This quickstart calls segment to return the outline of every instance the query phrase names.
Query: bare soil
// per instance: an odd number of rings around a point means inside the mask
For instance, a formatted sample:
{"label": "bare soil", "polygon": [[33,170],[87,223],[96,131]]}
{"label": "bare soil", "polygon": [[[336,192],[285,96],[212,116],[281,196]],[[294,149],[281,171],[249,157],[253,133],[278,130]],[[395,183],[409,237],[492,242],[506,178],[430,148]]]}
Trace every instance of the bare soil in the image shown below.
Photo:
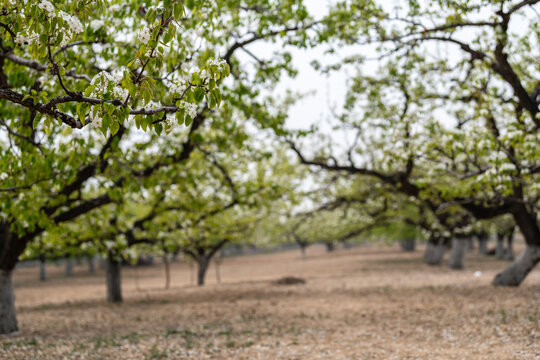
{"label": "bare soil", "polygon": [[[210,267],[205,287],[193,286],[193,273],[187,263],[171,263],[171,289],[165,290],[164,265],[123,269],[123,288],[125,303],[118,305],[106,303],[103,270],[89,275],[85,266],[75,267],[75,276],[66,278],[62,267],[48,266],[48,281],[39,282],[37,268],[21,268],[16,271],[14,281],[20,333],[0,339],[0,359],[490,359],[540,359],[540,268],[534,269],[520,288],[493,288],[490,283],[495,274],[509,263],[478,255],[473,251],[467,254],[466,270],[449,270],[445,266],[433,268],[422,263],[422,248],[413,253],[405,253],[394,247],[370,245],[326,254],[322,246],[309,247],[306,260],[301,260],[299,251],[225,258],[220,267],[221,283],[217,285],[215,264]],[[278,285],[276,281],[286,277],[304,278],[306,284]]]}

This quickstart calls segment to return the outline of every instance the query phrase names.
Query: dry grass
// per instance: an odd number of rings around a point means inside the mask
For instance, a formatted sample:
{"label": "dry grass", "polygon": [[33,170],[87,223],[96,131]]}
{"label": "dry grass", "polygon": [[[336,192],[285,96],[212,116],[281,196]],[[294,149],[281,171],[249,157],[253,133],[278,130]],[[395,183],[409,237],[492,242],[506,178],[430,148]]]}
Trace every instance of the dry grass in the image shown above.
{"label": "dry grass", "polygon": [[[104,302],[105,286],[102,272],[91,276],[82,268],[76,268],[76,277],[64,278],[61,268],[49,267],[50,280],[44,283],[37,281],[37,269],[22,269],[17,271],[15,278],[20,334],[0,339],[0,359],[319,359],[540,359],[540,270],[534,270],[520,288],[493,288],[489,284],[496,272],[505,267],[508,263],[469,254],[466,270],[460,271],[428,267],[421,262],[421,251],[410,254],[391,248],[369,246],[326,254],[321,247],[309,248],[307,260],[301,260],[297,251],[224,259],[221,269],[222,284],[216,284],[214,268],[209,269],[208,285],[202,288],[190,286],[190,268],[185,264],[172,264],[172,289],[164,290],[163,265],[140,269],[125,268],[123,275],[124,305],[112,305]],[[275,281],[288,275],[306,279],[306,285],[276,285]],[[479,278],[472,275],[477,271],[483,272]]]}

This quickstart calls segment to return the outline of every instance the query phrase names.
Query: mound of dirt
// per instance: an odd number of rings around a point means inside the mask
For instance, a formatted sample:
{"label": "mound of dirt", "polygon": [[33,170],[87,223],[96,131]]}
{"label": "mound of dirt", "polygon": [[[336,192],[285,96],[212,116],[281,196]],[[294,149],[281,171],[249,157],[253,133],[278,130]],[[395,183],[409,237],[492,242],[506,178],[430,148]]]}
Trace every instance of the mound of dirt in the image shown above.
{"label": "mound of dirt", "polygon": [[275,282],[276,285],[289,285],[303,284],[307,283],[305,279],[291,276],[286,276],[288,277],[284,277],[277,280]]}

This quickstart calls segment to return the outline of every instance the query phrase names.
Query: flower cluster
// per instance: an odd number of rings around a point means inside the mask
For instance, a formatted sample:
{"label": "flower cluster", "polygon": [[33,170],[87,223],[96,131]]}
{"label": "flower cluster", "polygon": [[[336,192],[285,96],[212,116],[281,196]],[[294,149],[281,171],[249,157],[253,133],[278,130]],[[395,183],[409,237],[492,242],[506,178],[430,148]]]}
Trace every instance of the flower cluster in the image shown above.
{"label": "flower cluster", "polygon": [[97,128],[101,128],[102,126],[102,118],[99,109],[96,107],[90,111],[89,115],[92,126],[96,127]]}
{"label": "flower cluster", "polygon": [[188,83],[187,82],[183,80],[178,80],[180,81],[174,81],[169,87],[170,92],[174,94],[179,95],[183,94],[186,89],[187,89],[188,85]]}
{"label": "flower cluster", "polygon": [[208,67],[209,66],[213,66],[217,67],[220,71],[224,70],[227,63],[225,60],[211,59],[210,58],[207,62]]}
{"label": "flower cluster", "polygon": [[197,115],[197,111],[198,107],[197,104],[189,103],[190,102],[181,101],[178,107],[184,109],[188,116],[190,116],[193,120]]}
{"label": "flower cluster", "polygon": [[144,104],[144,109],[147,110],[154,110],[162,107],[161,103],[150,100],[145,106]]}
{"label": "flower cluster", "polygon": [[137,34],[137,39],[142,43],[146,45],[150,40],[151,38],[151,30],[147,27],[142,27]]}
{"label": "flower cluster", "polygon": [[29,35],[17,34],[16,38],[14,39],[15,43],[23,45],[31,45],[37,42],[39,37],[36,33],[33,32]]}
{"label": "flower cluster", "polygon": [[47,0],[43,0],[36,6],[42,10],[46,12],[49,17],[52,18],[56,16],[56,12],[54,7],[52,3]]}
{"label": "flower cluster", "polygon": [[82,25],[78,18],[63,11],[59,11],[59,17],[61,17],[67,24],[71,33],[75,34],[79,34],[80,33],[84,30]]}
{"label": "flower cluster", "polygon": [[119,85],[123,78],[123,69],[118,69],[113,72],[105,72],[103,71],[94,76],[91,82],[91,85],[95,86],[94,90],[92,91],[91,96],[98,97],[105,93],[109,93],[113,98],[120,99],[125,99],[129,94],[128,90],[124,88]]}
{"label": "flower cluster", "polygon": [[100,29],[105,26],[105,22],[102,20],[95,19],[91,21],[89,25],[90,27],[91,28],[96,31]]}

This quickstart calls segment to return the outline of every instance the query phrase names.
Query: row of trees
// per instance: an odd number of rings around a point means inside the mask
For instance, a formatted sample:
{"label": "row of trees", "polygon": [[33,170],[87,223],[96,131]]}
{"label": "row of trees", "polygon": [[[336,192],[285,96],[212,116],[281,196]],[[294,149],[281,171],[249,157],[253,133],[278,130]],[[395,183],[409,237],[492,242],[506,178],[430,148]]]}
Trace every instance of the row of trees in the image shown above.
{"label": "row of trees", "polygon": [[[504,222],[516,223],[527,243],[526,251],[493,281],[497,285],[519,285],[540,259],[540,226],[538,218],[539,124],[540,85],[537,63],[540,34],[535,8],[538,1],[478,1],[428,2],[404,1],[394,8],[366,0],[337,1],[323,18],[312,20],[301,0],[273,1],[222,0],[153,1],[4,1],[0,14],[1,161],[0,278],[0,334],[17,330],[11,275],[19,259],[43,256],[43,250],[98,252],[108,259],[109,300],[119,302],[120,261],[147,251],[163,254],[182,252],[197,261],[201,283],[210,259],[224,244],[241,240],[258,241],[277,236],[316,239],[327,242],[354,239],[385,226],[409,237],[425,236],[429,241],[427,258],[437,264],[443,244],[454,241],[451,267],[462,268],[465,239],[487,227],[478,221],[506,216]],[[314,61],[315,68],[329,74],[344,67],[354,71],[343,112],[335,116],[334,130],[289,131],[285,119],[291,100],[268,95],[283,76],[296,74],[289,48],[324,46],[332,61]],[[277,42],[275,54],[257,54],[250,44]],[[347,53],[360,53],[345,58],[331,57],[344,47]],[[274,223],[285,223],[289,215],[293,218],[285,232]],[[314,171],[309,174],[294,162],[295,158]],[[377,58],[375,73],[366,54]],[[511,28],[518,21],[526,27],[518,32]],[[278,148],[269,133],[283,141]],[[296,158],[285,155],[288,148]]]}

